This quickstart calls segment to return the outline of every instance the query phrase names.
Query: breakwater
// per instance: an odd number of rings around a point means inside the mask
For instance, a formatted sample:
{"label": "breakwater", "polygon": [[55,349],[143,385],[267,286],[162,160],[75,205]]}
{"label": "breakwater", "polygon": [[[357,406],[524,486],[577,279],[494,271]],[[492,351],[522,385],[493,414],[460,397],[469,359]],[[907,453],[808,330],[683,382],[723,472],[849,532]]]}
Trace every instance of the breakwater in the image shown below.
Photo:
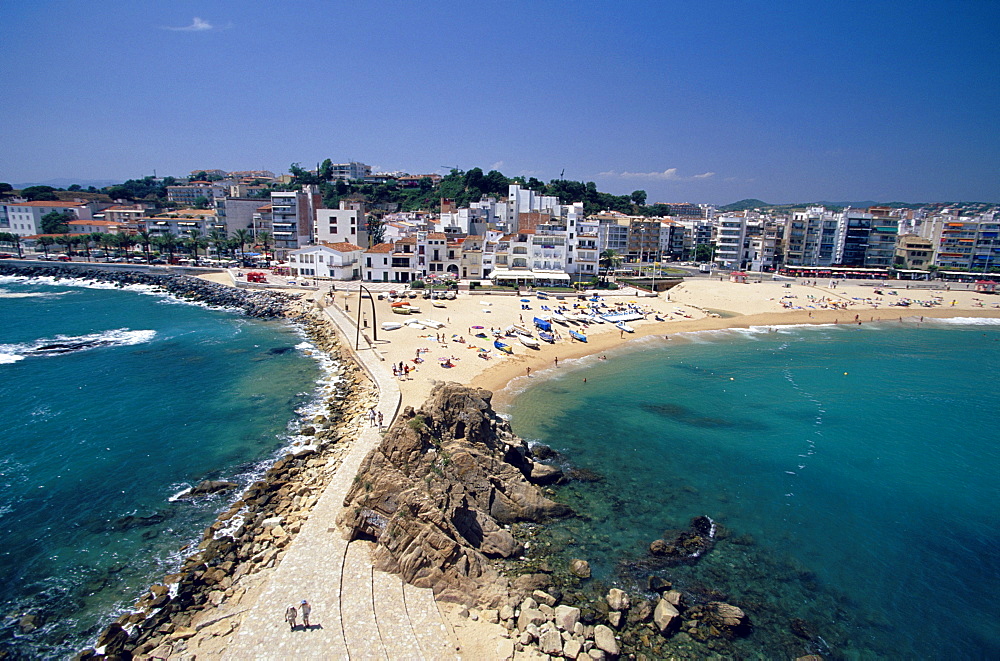
{"label": "breakwater", "polygon": [[31,278],[50,278],[54,280],[77,279],[110,283],[123,288],[129,286],[144,286],[155,287],[181,299],[215,306],[239,309],[251,317],[264,319],[288,316],[291,303],[298,298],[281,292],[243,290],[203,280],[187,275],[150,273],[144,270],[128,270],[103,268],[91,265],[71,265],[67,264],[38,266],[29,266],[0,262],[0,275]]}

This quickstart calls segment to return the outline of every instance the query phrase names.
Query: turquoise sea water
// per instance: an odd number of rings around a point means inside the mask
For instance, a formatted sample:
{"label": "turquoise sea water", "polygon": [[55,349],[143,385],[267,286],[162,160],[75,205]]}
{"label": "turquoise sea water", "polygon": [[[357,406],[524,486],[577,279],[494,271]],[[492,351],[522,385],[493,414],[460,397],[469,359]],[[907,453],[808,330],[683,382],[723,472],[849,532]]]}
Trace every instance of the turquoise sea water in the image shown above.
{"label": "turquoise sea water", "polygon": [[[557,493],[583,516],[552,525],[545,539],[559,554],[590,559],[600,577],[641,593],[649,573],[664,575],[693,597],[710,598],[711,590],[746,609],[756,625],[755,633],[735,647],[741,655],[784,659],[815,651],[831,658],[1000,658],[1000,615],[995,600],[1000,574],[1000,437],[997,409],[1000,401],[1000,326],[984,321],[977,325],[947,322],[835,326],[708,332],[648,341],[637,350],[561,366],[549,380],[537,380],[509,409],[513,428],[521,437],[551,445],[568,466],[591,469],[606,478],[599,482],[572,482]],[[712,516],[726,531],[714,549],[694,564],[654,571],[645,549],[666,529],[685,528],[692,516]],[[790,618],[802,618],[814,634],[810,642],[791,633]]]}
{"label": "turquoise sea water", "polygon": [[[204,479],[229,479],[244,485],[258,476],[294,432],[296,410],[310,405],[322,367],[302,352],[303,338],[287,323],[254,321],[231,311],[211,310],[147,293],[5,279],[0,280],[0,506],[0,600],[3,616],[0,645],[18,658],[67,657],[89,642],[119,609],[127,608],[146,586],[178,567],[181,546],[196,539],[219,511],[238,496],[233,493],[195,502],[170,500],[177,492]],[[90,341],[94,348],[31,356],[36,347]],[[26,613],[35,614],[40,629],[24,636],[16,623]]]}

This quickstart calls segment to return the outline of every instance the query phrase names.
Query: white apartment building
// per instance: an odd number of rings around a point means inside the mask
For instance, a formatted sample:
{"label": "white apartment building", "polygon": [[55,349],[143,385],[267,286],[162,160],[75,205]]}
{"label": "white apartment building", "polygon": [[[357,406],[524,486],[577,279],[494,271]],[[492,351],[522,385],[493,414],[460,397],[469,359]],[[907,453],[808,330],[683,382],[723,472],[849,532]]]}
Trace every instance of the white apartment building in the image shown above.
{"label": "white apartment building", "polygon": [[3,203],[8,226],[4,230],[20,236],[31,236],[41,233],[41,218],[52,212],[69,213],[79,220],[91,220],[95,211],[111,205],[94,203],[85,203],[80,201],[14,201]]}
{"label": "white apartment building", "polygon": [[360,277],[363,248],[349,242],[336,243],[308,246],[288,253],[289,268],[292,276],[301,276],[339,280],[352,280]]}
{"label": "white apartment building", "polygon": [[713,260],[720,268],[729,269],[742,269],[747,259],[747,252],[744,246],[745,244],[747,225],[745,217],[741,216],[724,215],[717,218],[716,222],[715,253]]}
{"label": "white apartment building", "polygon": [[367,247],[368,241],[368,234],[363,203],[351,201],[341,200],[338,209],[332,209],[320,208],[316,209],[315,243],[329,243],[348,242]]}
{"label": "white apartment building", "polygon": [[[317,211],[323,202],[316,186],[307,185],[300,191],[273,191],[270,196],[270,223],[274,244],[276,258],[283,261],[290,251],[308,245],[312,242],[313,230]],[[260,219],[265,220],[261,214]]]}
{"label": "white apartment building", "polygon": [[333,164],[332,179],[349,180],[362,180],[368,177],[372,174],[371,166],[360,162],[351,161],[347,163],[337,163]]}

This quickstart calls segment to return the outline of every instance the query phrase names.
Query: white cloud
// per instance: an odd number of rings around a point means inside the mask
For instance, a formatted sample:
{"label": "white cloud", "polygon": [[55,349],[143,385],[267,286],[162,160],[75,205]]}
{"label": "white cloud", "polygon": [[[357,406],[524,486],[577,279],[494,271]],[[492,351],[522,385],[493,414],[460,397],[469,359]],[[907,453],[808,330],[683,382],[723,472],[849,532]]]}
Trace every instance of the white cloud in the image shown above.
{"label": "white cloud", "polygon": [[206,21],[198,17],[194,17],[191,25],[182,27],[166,27],[165,29],[176,31],[185,31],[196,32],[212,30],[214,26]]}
{"label": "white cloud", "polygon": [[490,170],[494,170],[499,171],[503,168],[505,162],[501,160],[494,163],[490,166]]}
{"label": "white cloud", "polygon": [[644,179],[674,181],[689,181],[701,179],[706,179],[715,176],[715,172],[707,172],[687,177],[678,175],[678,168],[670,168],[663,171],[649,172],[636,172],[622,171],[624,172],[608,171],[602,172],[597,176],[606,177],[614,177],[626,179]]}

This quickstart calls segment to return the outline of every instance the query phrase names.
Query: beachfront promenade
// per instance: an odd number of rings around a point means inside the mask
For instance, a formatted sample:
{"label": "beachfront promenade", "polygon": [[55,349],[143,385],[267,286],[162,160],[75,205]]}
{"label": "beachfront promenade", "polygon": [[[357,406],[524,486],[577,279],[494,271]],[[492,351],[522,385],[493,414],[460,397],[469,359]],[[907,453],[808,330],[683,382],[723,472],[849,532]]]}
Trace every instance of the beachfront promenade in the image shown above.
{"label": "beachfront promenade", "polygon": [[[346,542],[335,520],[363,459],[381,440],[379,429],[366,426],[354,442],[309,517],[253,605],[242,617],[241,625],[225,651],[225,658],[244,659],[336,658],[341,659],[457,659],[448,631],[430,589],[419,589],[403,583],[398,576],[374,570],[369,559],[369,541]],[[398,385],[375,352],[363,349],[356,359],[378,388],[378,406],[388,426],[398,412],[401,397]],[[304,598],[312,605],[309,631],[300,626],[293,632],[283,618],[287,606],[298,606]],[[347,346],[353,346],[353,325],[339,309],[332,307],[323,312],[339,328]]]}

